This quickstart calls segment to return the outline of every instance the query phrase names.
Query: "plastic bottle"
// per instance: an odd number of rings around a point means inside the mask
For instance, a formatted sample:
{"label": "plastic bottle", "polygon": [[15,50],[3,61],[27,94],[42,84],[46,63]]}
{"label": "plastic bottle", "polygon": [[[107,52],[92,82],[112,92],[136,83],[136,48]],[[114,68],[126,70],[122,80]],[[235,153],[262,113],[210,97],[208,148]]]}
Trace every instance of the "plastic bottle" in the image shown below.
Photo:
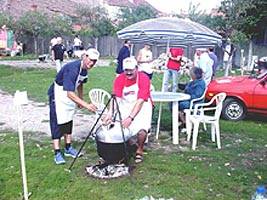
{"label": "plastic bottle", "polygon": [[258,186],[255,193],[253,194],[251,200],[267,200],[267,188],[266,190],[265,186],[261,185],[262,186]]}

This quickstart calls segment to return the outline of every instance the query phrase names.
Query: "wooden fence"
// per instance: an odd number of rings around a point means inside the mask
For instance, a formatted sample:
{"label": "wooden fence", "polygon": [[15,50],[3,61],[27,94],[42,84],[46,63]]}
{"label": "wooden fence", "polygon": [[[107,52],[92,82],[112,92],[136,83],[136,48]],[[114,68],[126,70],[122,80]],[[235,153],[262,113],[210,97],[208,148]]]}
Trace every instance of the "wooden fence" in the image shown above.
{"label": "wooden fence", "polygon": [[[95,40],[91,38],[87,37],[81,37],[85,48],[93,47],[97,46],[101,56],[104,57],[112,57],[116,58],[120,49],[123,45],[123,41],[118,39],[116,36],[105,36],[101,37],[97,40],[97,44],[95,44]],[[51,38],[38,38],[38,46],[39,54],[49,54],[49,47]],[[34,45],[32,37],[25,37],[20,40],[25,44],[24,49],[26,53],[34,53]],[[253,55],[258,55],[259,58],[263,56],[267,56],[266,51],[267,53],[267,46],[253,45]],[[240,55],[241,47],[237,47],[237,49],[233,58],[233,66],[239,66],[240,62]],[[166,47],[159,47],[153,46],[152,49],[154,59],[162,53],[166,51]],[[218,47],[214,50],[218,57],[219,63],[222,64],[223,54],[222,49]],[[136,56],[138,52],[144,45],[137,44],[133,46],[132,55]],[[73,37],[63,37],[63,41],[66,46],[73,41]],[[248,45],[244,45],[244,54],[247,62],[248,49]],[[185,48],[185,55],[187,56],[188,52]]]}

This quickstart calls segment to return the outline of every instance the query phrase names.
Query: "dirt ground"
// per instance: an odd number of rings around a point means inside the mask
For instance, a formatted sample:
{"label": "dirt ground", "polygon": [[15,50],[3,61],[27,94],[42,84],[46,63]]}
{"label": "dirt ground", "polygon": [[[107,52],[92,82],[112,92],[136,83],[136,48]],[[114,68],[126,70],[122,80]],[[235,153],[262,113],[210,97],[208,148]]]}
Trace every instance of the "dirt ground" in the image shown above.
{"label": "dirt ground", "polygon": [[[40,103],[32,101],[29,101],[29,104],[22,107],[23,131],[36,132],[43,133],[48,136],[50,136],[49,117],[49,107],[44,103]],[[17,113],[16,109],[13,104],[13,96],[5,92],[0,90],[0,131],[7,130],[12,130],[16,131],[18,126],[17,123]],[[95,116],[94,114],[90,115],[84,114],[80,111],[78,111],[74,118],[73,138],[77,140],[86,137],[92,126],[94,124]],[[7,65],[15,67],[24,68],[55,68],[55,64],[50,60],[46,62],[40,62],[36,60],[30,60],[6,61],[0,60],[0,65]],[[100,59],[97,63],[98,66],[108,66],[110,61],[108,60],[102,60]],[[66,61],[69,62],[69,60]]]}
{"label": "dirt ground", "polygon": [[[22,106],[23,131],[28,132],[35,132],[44,133],[48,136],[50,136],[49,117],[49,107],[44,103],[40,103],[32,101],[29,101],[28,105]],[[18,117],[18,113],[13,103],[13,96],[5,92],[0,91],[0,108],[1,106],[0,115],[0,131],[6,130],[10,130],[17,131],[18,123],[17,124]],[[95,119],[95,115],[84,114],[79,110],[74,117],[74,122],[73,135],[74,139],[80,139],[86,137]]]}
{"label": "dirt ground", "polygon": [[[37,60],[23,60],[9,61],[1,60],[0,58],[0,64],[3,65],[7,65],[20,68],[41,68],[43,69],[48,68],[52,68],[56,69],[56,67],[55,63],[50,60],[48,60],[45,62],[40,62]],[[97,62],[96,66],[109,66],[110,64],[110,60],[106,59],[101,59]],[[72,60],[64,60],[63,64],[67,63],[68,62]]]}
{"label": "dirt ground", "polygon": [[[40,139],[44,136],[50,137],[49,116],[49,109],[48,104],[31,101],[26,105],[22,106],[23,131],[26,132],[38,133],[36,134],[31,134],[36,140]],[[0,90],[0,131],[8,130],[17,131],[18,124],[17,121],[18,116],[17,111],[13,103],[13,96],[6,92]],[[152,131],[149,141],[150,141],[147,146],[153,149],[160,149],[166,153],[170,152],[183,151],[187,151],[189,146],[183,137],[179,140],[183,148],[179,145],[172,145],[170,133],[169,132],[161,131],[162,139],[156,141]],[[78,110],[76,113],[74,118],[73,135],[74,140],[83,140],[88,134],[94,124],[95,120],[95,114],[89,115],[84,113]],[[29,61],[1,61],[0,59],[0,64],[23,68],[55,68],[54,64],[50,61],[46,62],[47,63],[28,60]],[[109,60],[98,60],[98,66],[108,66]]]}

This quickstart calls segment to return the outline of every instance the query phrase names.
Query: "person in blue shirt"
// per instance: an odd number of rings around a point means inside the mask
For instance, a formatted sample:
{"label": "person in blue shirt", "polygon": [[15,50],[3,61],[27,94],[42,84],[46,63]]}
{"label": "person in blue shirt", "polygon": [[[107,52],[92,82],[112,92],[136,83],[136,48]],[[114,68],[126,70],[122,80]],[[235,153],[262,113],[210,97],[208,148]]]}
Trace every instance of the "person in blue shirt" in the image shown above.
{"label": "person in blue shirt", "polygon": [[[201,97],[205,91],[206,87],[205,81],[203,79],[203,73],[202,69],[197,67],[194,67],[190,69],[190,74],[192,81],[191,81],[185,86],[184,93],[189,94],[191,98],[188,100],[179,102],[179,119],[181,120],[182,124],[185,124],[185,116],[183,110],[185,109],[189,109],[191,100]],[[199,103],[198,101],[197,103]]]}
{"label": "person in blue shirt", "polygon": [[75,110],[77,104],[79,108],[85,108],[92,112],[96,111],[96,106],[88,103],[83,100],[83,84],[87,82],[87,71],[91,69],[95,64],[99,57],[99,52],[95,49],[91,48],[84,52],[82,59],[70,62],[64,65],[57,74],[54,83],[50,87],[48,91],[49,100],[50,116],[50,126],[55,154],[54,160],[56,164],[64,164],[65,160],[62,153],[60,149],[60,140],[63,135],[64,137],[65,145],[65,149],[64,156],[70,156],[74,158],[79,156],[77,151],[71,146],[73,119],[74,114]]}
{"label": "person in blue shirt", "polygon": [[123,47],[120,49],[117,59],[117,63],[116,74],[119,75],[119,74],[123,73],[123,61],[125,58],[130,57],[130,53],[131,43],[129,40],[125,40],[124,43]]}
{"label": "person in blue shirt", "polygon": [[208,51],[209,57],[213,60],[212,71],[212,76],[215,77],[217,68],[218,66],[218,58],[216,54],[214,52],[214,48],[210,47],[209,49],[208,47]]}

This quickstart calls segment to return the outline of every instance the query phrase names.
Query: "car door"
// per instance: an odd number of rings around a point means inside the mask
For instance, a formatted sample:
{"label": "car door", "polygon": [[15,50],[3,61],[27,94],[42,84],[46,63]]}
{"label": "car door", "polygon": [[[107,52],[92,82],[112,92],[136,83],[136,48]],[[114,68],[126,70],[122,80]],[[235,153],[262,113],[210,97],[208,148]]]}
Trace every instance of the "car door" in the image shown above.
{"label": "car door", "polygon": [[258,82],[257,83],[254,90],[253,99],[253,108],[261,110],[264,112],[266,112],[267,110],[267,75]]}

